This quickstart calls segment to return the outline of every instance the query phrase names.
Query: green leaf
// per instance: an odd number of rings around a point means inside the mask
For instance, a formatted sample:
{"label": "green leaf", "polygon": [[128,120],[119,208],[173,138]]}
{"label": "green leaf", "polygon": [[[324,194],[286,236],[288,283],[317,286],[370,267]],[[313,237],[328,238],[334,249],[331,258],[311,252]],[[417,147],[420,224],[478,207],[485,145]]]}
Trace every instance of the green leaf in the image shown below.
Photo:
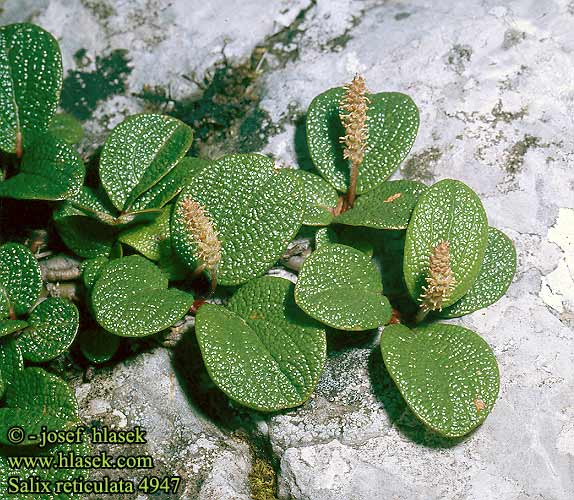
{"label": "green leaf", "polygon": [[123,213],[119,213],[111,203],[105,193],[101,190],[97,190],[84,186],[79,193],[68,200],[73,208],[73,212],[79,215],[83,215],[94,218],[99,221],[111,226],[120,226],[135,223],[153,221],[162,210],[158,208],[147,208],[139,210],[133,210]]}
{"label": "green leaf", "polygon": [[171,221],[172,242],[176,251],[186,265],[193,269],[198,265],[196,240],[189,232],[181,207],[185,199],[190,198],[199,203],[210,217],[221,244],[221,259],[217,272],[218,282],[223,285],[238,285],[266,272],[281,256],[300,227],[304,208],[304,196],[302,183],[287,169],[274,169],[273,161],[261,155],[250,154],[224,156],[200,172],[180,194]]}
{"label": "green leaf", "polygon": [[84,185],[79,192],[68,200],[69,204],[73,210],[67,209],[77,215],[86,215],[94,218],[109,225],[116,225],[117,218],[119,214],[109,200],[106,194],[99,190],[95,190]]}
{"label": "green leaf", "polygon": [[98,257],[86,260],[82,264],[82,280],[86,289],[90,290],[94,285],[103,270],[109,261],[108,257]]}
{"label": "green leaf", "polygon": [[325,245],[334,244],[338,243],[337,235],[334,230],[330,227],[325,227],[327,228],[322,228],[318,229],[315,235],[315,247],[316,251]]}
{"label": "green leaf", "polygon": [[324,328],[299,310],[293,299],[293,284],[286,279],[274,277],[263,277],[252,281],[240,288],[231,299],[227,308],[206,303],[199,309],[196,320],[196,333],[206,367],[215,384],[232,399],[247,407],[263,411],[273,411],[298,406],[308,399],[320,376],[326,359],[326,340]]}
{"label": "green leaf", "polygon": [[20,444],[24,445],[38,444],[38,441],[30,440],[27,436],[39,434],[43,425],[52,430],[58,430],[67,428],[79,423],[77,403],[73,392],[62,379],[38,367],[24,369],[12,382],[6,390],[6,406],[0,409],[0,443],[8,445],[12,444],[7,437],[7,430],[15,425],[24,428],[26,439]]}
{"label": "green leaf", "polygon": [[102,329],[94,329],[90,330],[83,330],[80,334],[79,340],[80,344],[80,348],[84,356],[92,363],[99,364],[107,362],[114,356],[118,349],[120,344],[120,337],[109,333]]}
{"label": "green leaf", "polygon": [[479,336],[470,330],[456,325],[434,324],[412,330],[399,324],[385,327],[381,339],[381,349],[385,366],[409,407],[422,422],[441,435],[452,438],[464,436],[483,422],[494,406],[499,390],[499,374],[496,359],[488,344]]}
{"label": "green leaf", "polygon": [[17,342],[25,359],[32,362],[45,362],[53,359],[67,350],[75,338],[79,324],[79,312],[75,305],[66,299],[51,297],[40,303],[31,313],[28,320],[30,326],[18,337]]}
{"label": "green leaf", "polygon": [[167,206],[162,211],[160,215],[152,223],[145,225],[134,226],[123,231],[118,238],[120,242],[130,246],[150,260],[159,261],[162,254],[161,246],[166,247],[171,251],[170,228],[170,217],[173,206]]}
{"label": "green leaf", "polygon": [[63,141],[69,144],[77,144],[82,140],[84,133],[81,123],[72,115],[65,113],[57,113],[52,120],[48,131],[54,136]]}
{"label": "green leaf", "polygon": [[115,127],[106,141],[101,154],[99,171],[102,184],[112,202],[120,212],[128,212],[135,200],[159,181],[174,168],[190,147],[193,135],[192,130],[182,122],[172,117],[152,114],[139,114],[128,118]]}
{"label": "green leaf", "polygon": [[15,243],[8,243],[0,247],[0,293],[3,299],[1,304],[4,306],[0,312],[5,317],[12,313],[16,315],[22,315],[28,312],[38,299],[42,285],[41,272],[37,261],[29,249],[23,245]]}
{"label": "green leaf", "polygon": [[[357,194],[364,193],[375,187],[388,178],[397,168],[409,152],[415,140],[419,123],[418,109],[410,97],[400,93],[380,93],[368,95],[370,103],[367,112],[368,139],[363,161],[359,169],[357,185]],[[343,158],[343,148],[340,139],[345,133],[339,117],[339,104],[344,94],[344,89],[340,87],[331,89],[316,97],[310,104],[307,115],[307,140],[311,157],[315,166],[326,180],[341,192],[347,192],[349,181],[349,162]]]}
{"label": "green leaf", "polygon": [[336,207],[338,200],[338,194],[336,190],[320,177],[312,173],[301,170],[293,170],[293,174],[303,182],[305,191],[305,211],[302,224],[312,226],[322,226],[330,224],[333,219],[332,209]]}
{"label": "green leaf", "polygon": [[308,257],[301,269],[295,291],[295,299],[300,308],[314,318],[329,326],[343,330],[358,331],[376,328],[387,323],[391,316],[391,306],[384,295],[380,275],[368,256],[360,251],[344,245],[331,244],[322,246]]}
{"label": "green leaf", "polygon": [[110,255],[118,234],[118,228],[106,225],[98,220],[86,215],[86,213],[74,207],[71,203],[65,202],[61,207],[54,212],[53,216],[56,228],[59,235],[68,248],[78,255],[82,257],[90,259],[103,256],[106,257]]}
{"label": "green leaf", "polygon": [[31,142],[24,154],[19,172],[14,176],[0,183],[0,197],[7,197],[21,199],[61,200],[76,194],[81,188],[85,174],[85,168],[79,155],[67,144],[47,134]]}
{"label": "green leaf", "polygon": [[[22,455],[31,456],[68,457],[72,454],[76,457],[90,456],[91,450],[88,442],[85,438],[83,442],[68,444],[57,444],[43,448],[29,447],[18,450],[11,449],[0,455],[0,491],[2,491],[2,500],[79,500],[87,497],[66,493],[45,493],[40,496],[36,492],[9,494],[9,478],[14,476],[16,471],[11,467],[7,456]],[[58,480],[71,485],[78,478],[87,478],[91,470],[86,468],[44,468],[40,466],[41,462],[37,461],[35,467],[22,467],[16,472],[21,484],[28,485],[32,477],[37,481],[50,481],[53,486]]]}
{"label": "green leaf", "polygon": [[443,305],[445,307],[459,300],[470,288],[474,282],[480,269],[488,239],[488,226],[486,214],[479,198],[472,190],[462,182],[446,179],[435,184],[421,196],[413,212],[406,235],[403,271],[406,284],[412,298],[416,301],[423,292],[422,288],[426,283],[425,279],[428,275],[429,259],[435,247],[442,241],[449,242],[450,261],[456,284],[450,295]]}
{"label": "green leaf", "polygon": [[408,225],[411,215],[419,197],[427,188],[424,184],[415,181],[403,180],[385,182],[367,193],[357,198],[353,208],[341,214],[334,219],[335,223],[353,226],[361,226],[379,229],[406,229]]}
{"label": "green leaf", "polygon": [[[5,338],[0,340],[0,379],[3,383],[4,389],[13,382],[13,381],[24,369],[24,364],[21,352],[14,338]],[[2,389],[0,396],[5,392]]]}
{"label": "green leaf", "polygon": [[27,149],[30,137],[35,134],[46,132],[59,101],[63,74],[61,56],[57,41],[47,32],[35,25],[23,23],[0,27],[0,92],[0,149],[13,153]]}
{"label": "green leaf", "polygon": [[27,321],[17,320],[0,320],[0,338],[10,334],[21,330],[27,327],[28,325]]}
{"label": "green leaf", "polygon": [[92,291],[92,304],[97,322],[108,331],[120,336],[131,337],[140,337],[150,335],[169,327],[186,314],[193,302],[193,295],[176,289],[168,289],[168,278],[159,268],[141,256],[134,255],[111,261],[103,270]]}
{"label": "green leaf", "polygon": [[499,230],[489,226],[488,231],[488,243],[479,273],[471,288],[459,301],[437,313],[441,317],[450,318],[462,316],[493,304],[503,296],[511,283],[516,270],[516,252],[512,240]]}
{"label": "green leaf", "polygon": [[211,163],[207,160],[197,158],[183,157],[175,167],[158,182],[136,199],[131,208],[132,211],[143,210],[153,208],[160,208],[173,199],[181,190],[185,186],[191,181],[191,178],[198,174],[204,168]]}
{"label": "green leaf", "polygon": [[380,263],[383,282],[383,287],[387,296],[391,297],[396,301],[400,298],[400,312],[406,314],[416,314],[419,304],[411,300],[403,278],[403,268],[405,237],[405,231],[401,230],[388,230],[383,232],[384,236],[383,240],[379,247],[377,257]]}

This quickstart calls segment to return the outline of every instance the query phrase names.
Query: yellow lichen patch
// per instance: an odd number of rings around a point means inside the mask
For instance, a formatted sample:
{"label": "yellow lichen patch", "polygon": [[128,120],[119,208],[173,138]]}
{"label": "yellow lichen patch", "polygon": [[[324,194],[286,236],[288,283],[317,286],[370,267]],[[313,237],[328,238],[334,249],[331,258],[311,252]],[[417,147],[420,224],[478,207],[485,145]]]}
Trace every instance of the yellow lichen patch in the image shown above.
{"label": "yellow lichen patch", "polygon": [[423,292],[418,300],[421,302],[420,308],[425,312],[430,311],[441,311],[456,285],[456,281],[451,266],[451,261],[448,241],[441,241],[433,250],[429,259],[429,266],[428,275],[426,278],[427,286],[423,286]]}
{"label": "yellow lichen patch", "polygon": [[196,246],[196,256],[201,263],[211,271],[215,271],[221,259],[221,244],[211,219],[203,207],[189,196],[182,201],[180,206],[180,210],[188,232]]}

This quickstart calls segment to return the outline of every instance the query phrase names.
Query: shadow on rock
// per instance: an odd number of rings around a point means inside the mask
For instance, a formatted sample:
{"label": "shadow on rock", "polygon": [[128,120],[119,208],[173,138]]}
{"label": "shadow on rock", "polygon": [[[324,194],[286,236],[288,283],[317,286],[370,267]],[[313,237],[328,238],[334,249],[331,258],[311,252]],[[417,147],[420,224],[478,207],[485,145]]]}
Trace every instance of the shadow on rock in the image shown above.
{"label": "shadow on rock", "polygon": [[369,360],[369,376],[371,380],[374,395],[383,405],[389,415],[390,419],[400,432],[413,441],[419,444],[433,448],[449,448],[462,442],[465,438],[446,438],[432,431],[423,425],[409,408],[390,376],[383,362],[382,355],[378,346],[372,350]]}
{"label": "shadow on rock", "polygon": [[374,345],[378,339],[378,330],[376,329],[363,331],[346,331],[327,328],[327,351],[328,355],[351,348],[368,348]]}

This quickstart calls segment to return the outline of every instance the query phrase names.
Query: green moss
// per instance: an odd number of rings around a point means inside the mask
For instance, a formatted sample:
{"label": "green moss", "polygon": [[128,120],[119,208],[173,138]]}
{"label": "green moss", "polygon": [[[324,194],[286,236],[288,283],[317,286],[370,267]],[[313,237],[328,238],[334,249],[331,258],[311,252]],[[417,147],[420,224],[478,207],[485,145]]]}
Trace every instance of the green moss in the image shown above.
{"label": "green moss", "polygon": [[191,150],[191,154],[213,157],[232,151],[247,152],[260,151],[267,143],[269,135],[276,132],[277,128],[271,121],[267,113],[259,107],[261,97],[257,83],[258,73],[257,68],[262,54],[256,49],[249,59],[239,64],[230,64],[226,61],[215,67],[212,75],[204,78],[199,84],[203,91],[186,99],[175,100],[161,87],[145,87],[137,96],[144,100],[146,111],[159,111],[175,117],[190,125],[194,130],[194,142]]}
{"label": "green moss", "polygon": [[276,493],[276,474],[272,466],[265,461],[259,458],[255,458],[248,478],[251,492],[251,498],[254,500],[277,500]]}
{"label": "green moss", "polygon": [[267,145],[269,136],[273,135],[279,131],[279,127],[272,122],[268,113],[257,105],[245,118],[241,123],[239,128],[238,151],[240,153],[253,152],[260,151],[263,147]]}
{"label": "green moss", "polygon": [[126,50],[118,49],[103,57],[97,56],[95,62],[95,71],[86,71],[82,69],[86,65],[87,53],[86,49],[81,49],[73,56],[80,69],[69,71],[63,83],[61,105],[64,110],[80,120],[85,120],[91,117],[96,108],[98,103],[114,95],[124,94],[127,88],[126,81],[131,71]]}

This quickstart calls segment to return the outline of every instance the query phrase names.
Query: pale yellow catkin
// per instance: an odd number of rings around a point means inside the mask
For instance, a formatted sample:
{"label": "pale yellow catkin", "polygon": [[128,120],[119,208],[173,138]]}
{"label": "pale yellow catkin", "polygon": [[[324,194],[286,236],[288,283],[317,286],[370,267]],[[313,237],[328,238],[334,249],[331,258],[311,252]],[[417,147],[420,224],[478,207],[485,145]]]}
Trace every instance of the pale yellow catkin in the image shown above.
{"label": "pale yellow catkin", "polygon": [[350,83],[345,86],[345,93],[340,104],[340,118],[345,130],[345,135],[339,139],[345,145],[344,152],[344,158],[349,160],[352,166],[357,168],[362,163],[367,142],[368,136],[367,122],[368,118],[367,114],[367,110],[369,102],[364,78],[357,74]]}
{"label": "pale yellow catkin", "polygon": [[190,197],[187,197],[182,200],[180,207],[180,212],[185,223],[186,228],[196,247],[196,256],[210,271],[215,271],[221,259],[221,244],[211,219],[204,208],[197,202]]}
{"label": "pale yellow catkin", "polygon": [[423,286],[423,292],[419,300],[421,303],[420,307],[424,312],[431,311],[441,311],[445,302],[449,299],[456,285],[456,280],[451,267],[451,261],[448,241],[441,241],[433,250],[429,259],[429,273],[426,278],[427,286]]}

